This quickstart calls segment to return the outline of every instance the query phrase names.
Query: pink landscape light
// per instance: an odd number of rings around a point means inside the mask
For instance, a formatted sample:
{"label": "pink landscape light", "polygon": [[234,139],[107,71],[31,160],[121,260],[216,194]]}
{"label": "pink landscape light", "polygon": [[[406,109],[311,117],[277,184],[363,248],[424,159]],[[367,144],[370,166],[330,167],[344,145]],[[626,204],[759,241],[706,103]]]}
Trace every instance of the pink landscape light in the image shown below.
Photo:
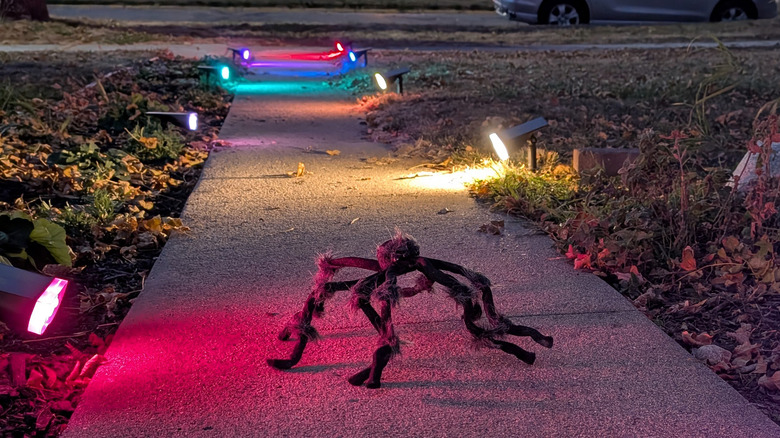
{"label": "pink landscape light", "polygon": [[0,319],[12,329],[18,332],[26,331],[39,335],[44,333],[54,319],[66,293],[68,281],[64,279],[51,277],[28,271],[0,263]]}
{"label": "pink landscape light", "polygon": [[30,317],[27,330],[32,333],[41,335],[53,320],[61,304],[68,282],[69,281],[58,278],[54,278],[46,289],[36,302],[34,309]]}

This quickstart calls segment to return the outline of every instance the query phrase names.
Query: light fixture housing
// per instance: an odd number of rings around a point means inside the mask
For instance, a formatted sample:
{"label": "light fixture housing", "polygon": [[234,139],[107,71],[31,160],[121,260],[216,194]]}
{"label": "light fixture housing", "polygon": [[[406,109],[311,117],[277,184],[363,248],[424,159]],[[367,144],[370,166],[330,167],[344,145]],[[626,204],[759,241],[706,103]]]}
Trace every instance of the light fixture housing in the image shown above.
{"label": "light fixture housing", "polygon": [[513,142],[517,144],[522,144],[527,142],[529,146],[529,166],[532,170],[536,170],[536,144],[531,134],[549,125],[544,118],[540,117],[524,123],[510,128],[503,131],[491,133],[489,137],[500,160],[504,161],[508,159],[509,155],[506,143]]}
{"label": "light fixture housing", "polygon": [[[368,62],[368,54],[373,48],[363,48],[361,49],[353,49],[350,53],[350,58],[352,62],[356,62],[362,58],[363,58],[362,66],[367,68]],[[352,59],[352,54],[354,54],[355,59]]]}
{"label": "light fixture housing", "polygon": [[405,67],[407,68],[402,68],[391,71],[384,74],[377,73],[376,72],[374,76],[377,84],[382,91],[387,90],[388,87],[394,83],[397,85],[397,94],[403,94],[403,76],[410,72],[410,67]]}
{"label": "light fixture housing", "polygon": [[60,278],[46,276],[0,263],[0,318],[12,329],[21,332],[26,331],[39,335],[43,334],[55,317],[67,290],[68,281]]}
{"label": "light fixture housing", "polygon": [[180,127],[192,131],[196,131],[198,128],[198,115],[194,112],[146,112],[146,116],[153,117],[160,119],[163,124],[168,124],[172,123]]}
{"label": "light fixture housing", "polygon": [[232,54],[232,58],[234,63],[238,62],[239,64],[244,62],[248,62],[251,57],[251,51],[247,48],[228,48]]}

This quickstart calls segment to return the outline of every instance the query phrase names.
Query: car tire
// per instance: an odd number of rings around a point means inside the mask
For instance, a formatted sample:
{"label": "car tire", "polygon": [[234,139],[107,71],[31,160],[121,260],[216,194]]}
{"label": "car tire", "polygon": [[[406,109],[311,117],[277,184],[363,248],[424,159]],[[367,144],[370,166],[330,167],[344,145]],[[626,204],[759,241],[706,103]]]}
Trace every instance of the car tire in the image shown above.
{"label": "car tire", "polygon": [[710,20],[714,22],[729,21],[736,21],[757,18],[757,12],[752,2],[745,0],[724,0],[717,4],[712,13]]}
{"label": "car tire", "polygon": [[539,9],[538,16],[538,23],[555,25],[563,27],[582,24],[586,24],[590,22],[589,11],[586,4],[579,0],[550,0],[544,2]]}

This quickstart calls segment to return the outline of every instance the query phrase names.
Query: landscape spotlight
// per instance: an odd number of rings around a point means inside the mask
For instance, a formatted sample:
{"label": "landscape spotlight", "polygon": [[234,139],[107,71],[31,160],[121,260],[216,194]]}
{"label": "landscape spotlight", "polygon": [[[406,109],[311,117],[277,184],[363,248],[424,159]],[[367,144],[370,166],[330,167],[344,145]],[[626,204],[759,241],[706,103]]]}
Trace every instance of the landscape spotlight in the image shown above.
{"label": "landscape spotlight", "polygon": [[237,58],[241,60],[240,62],[249,61],[251,54],[250,50],[246,48],[228,48],[232,53],[233,61],[235,62]]}
{"label": "landscape spotlight", "polygon": [[229,80],[231,75],[230,67],[226,66],[222,66],[220,69],[220,77],[224,80]]}
{"label": "landscape spotlight", "polygon": [[[365,48],[361,49],[356,49],[352,51],[350,55],[350,58],[354,63],[362,57],[363,58],[363,62],[362,67],[366,67],[368,63],[368,52],[373,49],[369,48]],[[354,52],[355,59],[352,59],[352,55]]]}
{"label": "landscape spotlight", "polygon": [[338,52],[343,52],[345,51],[345,47],[342,43],[337,41],[335,44],[335,47]]}
{"label": "landscape spotlight", "polygon": [[63,279],[50,277],[17,268],[0,263],[0,318],[10,327],[18,331],[26,330],[37,335],[43,334],[54,318],[65,294],[68,281]]}
{"label": "landscape spotlight", "polygon": [[388,72],[384,75],[376,72],[374,76],[378,86],[383,90],[387,90],[388,86],[394,83],[398,84],[397,85],[397,91],[399,94],[403,94],[403,75],[404,75],[410,72],[410,68],[407,67]]}
{"label": "landscape spotlight", "polygon": [[356,58],[355,52],[351,51],[349,51],[349,58],[351,62],[356,62],[357,60],[357,56]]}
{"label": "landscape spotlight", "polygon": [[[218,68],[214,66],[208,65],[200,65],[196,68],[199,70],[201,81],[206,83],[206,84],[210,83],[211,78],[212,74],[216,74]],[[205,77],[205,82],[204,80]]]}
{"label": "landscape spotlight", "polygon": [[146,116],[155,117],[161,120],[164,124],[173,123],[180,127],[189,129],[191,131],[196,131],[198,128],[198,115],[194,112],[146,112]]}
{"label": "landscape spotlight", "polygon": [[516,141],[522,144],[522,142],[528,142],[529,148],[529,166],[532,170],[536,170],[536,144],[532,134],[542,128],[548,126],[547,121],[541,117],[497,133],[491,133],[489,137],[498,156],[501,161],[507,160],[509,156],[505,143],[512,141]]}

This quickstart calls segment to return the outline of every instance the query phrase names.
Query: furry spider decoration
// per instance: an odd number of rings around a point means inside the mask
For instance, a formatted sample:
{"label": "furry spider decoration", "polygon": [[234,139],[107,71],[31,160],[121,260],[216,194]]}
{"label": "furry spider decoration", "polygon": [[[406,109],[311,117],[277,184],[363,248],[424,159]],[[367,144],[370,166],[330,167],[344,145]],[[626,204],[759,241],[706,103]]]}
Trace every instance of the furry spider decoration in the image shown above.
{"label": "furry spider decoration", "polygon": [[[318,339],[317,330],[311,325],[312,317],[323,313],[325,301],[339,291],[348,290],[352,292],[351,306],[363,311],[380,336],[379,347],[375,350],[371,365],[347,379],[351,385],[359,386],[366,382],[366,388],[380,388],[382,372],[392,356],[399,352],[399,341],[391,321],[391,310],[398,302],[401,297],[410,297],[426,291],[431,291],[435,282],[443,285],[451,298],[464,309],[463,319],[468,330],[479,344],[500,349],[529,364],[534,364],[535,354],[509,342],[499,339],[507,335],[526,336],[544,347],[552,348],[553,338],[542,334],[534,328],[514,324],[496,311],[489,280],[483,275],[453,263],[419,256],[418,243],[411,237],[398,232],[395,237],[381,244],[377,249],[377,260],[355,257],[333,258],[328,254],[320,256],[317,261],[318,271],[314,279],[314,285],[302,310],[294,315],[278,336],[280,340],[288,340],[292,335],[298,338],[290,359],[268,359],[266,363],[279,370],[289,369],[299,362],[308,341]],[[360,268],[376,272],[360,280],[330,282],[338,270],[347,267]],[[422,274],[417,280],[415,286],[402,288],[397,285],[398,277],[416,270]],[[483,316],[477,291],[481,292],[482,301],[490,328],[485,328],[475,323]],[[470,283],[471,287],[461,283],[447,271],[463,277]],[[380,308],[379,314],[371,304],[372,297],[379,302]]]}

